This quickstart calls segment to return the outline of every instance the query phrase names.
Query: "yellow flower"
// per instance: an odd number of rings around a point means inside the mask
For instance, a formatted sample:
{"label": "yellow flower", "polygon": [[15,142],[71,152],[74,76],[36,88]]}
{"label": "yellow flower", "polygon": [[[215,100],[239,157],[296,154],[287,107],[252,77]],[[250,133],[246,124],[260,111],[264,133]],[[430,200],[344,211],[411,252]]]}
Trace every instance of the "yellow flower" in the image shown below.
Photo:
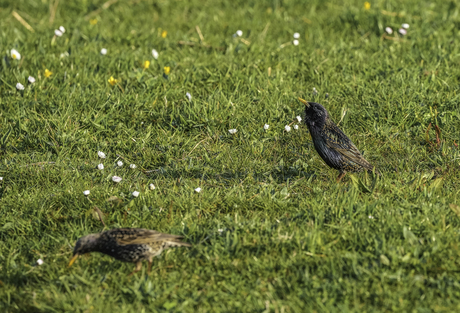
{"label": "yellow flower", "polygon": [[108,80],[109,83],[113,86],[118,83],[118,80],[113,78],[113,76],[111,76]]}
{"label": "yellow flower", "polygon": [[167,31],[165,30],[163,30],[161,34],[162,39],[163,38],[166,38],[167,34]]}
{"label": "yellow flower", "polygon": [[170,67],[169,66],[165,66],[164,69],[164,73],[165,75],[169,75],[170,71]]}
{"label": "yellow flower", "polygon": [[365,10],[369,10],[371,8],[371,4],[370,3],[366,1],[364,4],[364,6]]}
{"label": "yellow flower", "polygon": [[45,69],[44,75],[46,78],[50,77],[53,73],[47,69]]}
{"label": "yellow flower", "polygon": [[150,65],[150,61],[147,60],[143,62],[143,67],[144,69],[148,69]]}
{"label": "yellow flower", "polygon": [[89,21],[91,25],[96,25],[98,22],[98,20],[96,19],[92,19]]}

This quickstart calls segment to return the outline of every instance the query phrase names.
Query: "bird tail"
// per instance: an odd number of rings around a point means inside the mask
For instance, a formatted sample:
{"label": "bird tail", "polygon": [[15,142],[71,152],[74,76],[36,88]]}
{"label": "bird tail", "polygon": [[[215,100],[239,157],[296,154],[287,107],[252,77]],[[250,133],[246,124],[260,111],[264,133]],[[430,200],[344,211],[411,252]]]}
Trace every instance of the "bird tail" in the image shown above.
{"label": "bird tail", "polygon": [[179,246],[191,247],[192,245],[188,243],[180,241],[179,239],[176,240],[166,241],[166,247],[181,247]]}

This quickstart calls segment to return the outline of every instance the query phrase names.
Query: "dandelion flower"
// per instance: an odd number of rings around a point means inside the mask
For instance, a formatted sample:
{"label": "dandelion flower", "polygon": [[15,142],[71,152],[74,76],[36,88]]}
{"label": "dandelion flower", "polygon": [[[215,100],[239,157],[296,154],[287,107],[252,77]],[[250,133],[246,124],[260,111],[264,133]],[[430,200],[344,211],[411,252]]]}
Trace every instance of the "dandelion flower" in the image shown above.
{"label": "dandelion flower", "polygon": [[295,39],[299,39],[300,38],[300,34],[297,32],[293,34],[293,38]]}
{"label": "dandelion flower", "polygon": [[132,195],[135,197],[138,197],[140,193],[138,191],[134,191],[133,193],[132,191]]}
{"label": "dandelion flower", "polygon": [[192,97],[190,93],[188,91],[186,94],[186,98],[187,97],[190,102],[192,98]]}
{"label": "dandelion flower", "polygon": [[199,193],[201,192],[201,188],[199,187],[193,190],[196,192]]}
{"label": "dandelion flower", "polygon": [[32,84],[35,83],[35,78],[31,76],[28,77],[28,82]]}
{"label": "dandelion flower", "polygon": [[97,167],[99,170],[103,170],[104,169],[104,165],[101,163],[102,164],[98,164]]}
{"label": "dandelion flower", "polygon": [[296,116],[297,121],[300,123],[302,120],[301,116]]}
{"label": "dandelion flower", "polygon": [[155,185],[152,183],[149,185],[149,189],[152,190],[156,189]]}
{"label": "dandelion flower", "polygon": [[403,23],[402,26],[402,28],[407,29],[411,26],[410,25],[406,23]]}
{"label": "dandelion flower", "polygon": [[104,153],[105,152],[99,151],[97,153],[99,157],[104,159],[105,157],[106,159],[106,154]]}
{"label": "dandelion flower", "polygon": [[123,166],[123,162],[122,161],[118,161],[117,164],[117,166],[122,167]]}
{"label": "dandelion flower", "polygon": [[165,66],[164,69],[164,73],[165,75],[169,75],[171,68],[169,66]]}
{"label": "dandelion flower", "polygon": [[268,130],[269,129],[269,125],[267,124],[265,124],[264,127],[265,130]]}
{"label": "dandelion flower", "polygon": [[96,19],[92,19],[89,21],[91,25],[96,25],[98,22],[98,20]]}
{"label": "dandelion flower", "polygon": [[17,50],[13,49],[10,52],[12,60],[13,59],[19,60],[21,59],[21,55]]}
{"label": "dandelion flower", "polygon": [[166,38],[167,34],[167,31],[165,30],[163,30],[161,34],[162,39],[163,38]]}
{"label": "dandelion flower", "polygon": [[298,46],[299,44],[299,40],[295,39],[294,41],[293,39],[293,45]]}
{"label": "dandelion flower", "polygon": [[87,190],[83,191],[84,196],[88,196],[90,194],[90,190]]}
{"label": "dandelion flower", "polygon": [[118,183],[122,181],[122,178],[117,176],[112,176],[112,181]]}
{"label": "dandelion flower", "polygon": [[20,83],[18,82],[16,85],[16,89],[21,91],[24,90],[24,86]]}
{"label": "dandelion flower", "polygon": [[108,80],[109,84],[113,86],[118,83],[118,80],[114,78],[113,77],[112,75]]}
{"label": "dandelion flower", "polygon": [[150,65],[150,61],[147,60],[143,62],[143,67],[144,69],[148,69]]}
{"label": "dandelion flower", "polygon": [[55,35],[59,37],[60,37],[64,34],[58,29],[57,28],[54,32]]}
{"label": "dandelion flower", "polygon": [[37,262],[38,265],[40,266],[44,264],[44,261],[42,259],[38,259]]}
{"label": "dandelion flower", "polygon": [[47,69],[46,68],[44,74],[45,78],[46,78],[50,77],[53,73]]}
{"label": "dandelion flower", "polygon": [[296,124],[295,126],[294,124],[294,129],[297,130],[298,130],[299,126]]}
{"label": "dandelion flower", "polygon": [[130,164],[130,168],[133,169],[135,169],[137,166],[134,164]]}
{"label": "dandelion flower", "polygon": [[403,35],[403,36],[407,34],[407,30],[403,28],[401,28],[397,31],[402,35]]}
{"label": "dandelion flower", "polygon": [[287,124],[284,128],[286,132],[290,132],[291,131],[291,127],[288,125]]}
{"label": "dandelion flower", "polygon": [[386,27],[385,30],[387,33],[391,35],[393,32],[392,28],[388,27]]}
{"label": "dandelion flower", "polygon": [[159,55],[159,54],[156,49],[152,49],[152,54],[155,59],[158,59]]}
{"label": "dandelion flower", "polygon": [[66,30],[65,29],[63,26],[60,26],[59,29],[62,33],[65,33]]}
{"label": "dandelion flower", "polygon": [[100,52],[101,55],[106,55],[107,53],[107,49],[106,48],[102,48]]}
{"label": "dandelion flower", "polygon": [[243,31],[241,30],[237,30],[236,33],[237,36],[240,37],[243,35]]}
{"label": "dandelion flower", "polygon": [[364,6],[365,10],[369,10],[371,8],[371,4],[370,3],[366,1],[365,3],[364,1]]}
{"label": "dandelion flower", "polygon": [[237,129],[230,129],[228,130],[230,134],[234,134],[237,133]]}

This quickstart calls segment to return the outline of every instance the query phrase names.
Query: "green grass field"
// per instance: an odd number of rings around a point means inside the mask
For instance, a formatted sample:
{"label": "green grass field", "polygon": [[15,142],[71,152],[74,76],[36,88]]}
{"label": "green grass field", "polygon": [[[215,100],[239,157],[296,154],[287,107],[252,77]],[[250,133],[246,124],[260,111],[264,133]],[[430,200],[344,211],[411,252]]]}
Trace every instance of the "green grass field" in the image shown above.
{"label": "green grass field", "polygon": [[[367,10],[363,1],[188,1],[79,1],[25,0],[1,2],[0,8],[0,206],[0,312],[452,312],[460,310],[460,209],[458,182],[460,178],[460,45],[460,5],[455,1],[371,1]],[[145,270],[127,278],[134,266],[97,253],[79,258],[71,268],[67,268],[76,239],[105,229],[95,213],[96,206],[103,214],[106,228],[141,227],[184,236],[194,247],[167,250],[155,260],[150,277]],[[383,173],[378,179],[363,173],[346,176],[341,185],[334,182],[338,172],[327,167],[314,149],[308,129],[303,124],[287,133],[283,128],[304,112],[298,97],[320,102],[371,163]],[[403,22],[410,24],[406,37],[397,33]],[[62,37],[54,37],[54,31],[62,24],[66,30]],[[292,45],[293,33],[300,32],[299,45]],[[11,48],[22,54],[20,60],[11,58]],[[111,181],[114,174],[123,178],[119,184]],[[163,77],[165,67],[171,67],[168,79]],[[37,80],[32,85],[26,81],[30,75]],[[100,159],[97,152],[102,150],[108,158]],[[16,89],[17,82],[25,86],[23,92]],[[152,56],[152,49],[159,51],[158,60]],[[392,35],[384,33],[386,26],[393,29]],[[238,29],[244,31],[241,37],[233,36]],[[112,77],[118,81],[113,86],[107,81]]]}

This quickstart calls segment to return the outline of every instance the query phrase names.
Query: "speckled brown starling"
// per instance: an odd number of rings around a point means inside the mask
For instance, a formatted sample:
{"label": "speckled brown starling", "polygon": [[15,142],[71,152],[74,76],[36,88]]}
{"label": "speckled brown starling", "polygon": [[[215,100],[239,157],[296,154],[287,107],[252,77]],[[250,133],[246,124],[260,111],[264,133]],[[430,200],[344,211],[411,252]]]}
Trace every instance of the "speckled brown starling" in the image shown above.
{"label": "speckled brown starling", "polygon": [[172,247],[185,246],[190,248],[191,245],[180,240],[184,236],[173,235],[161,233],[154,230],[131,228],[119,228],[96,234],[91,234],[80,238],[76,243],[74,248],[73,257],[69,263],[69,268],[75,261],[79,255],[92,252],[99,252],[111,256],[120,261],[136,263],[136,266],[133,272],[128,275],[131,275],[141,270],[143,261],[148,260],[148,273],[150,273],[153,257],[160,255],[163,250]]}
{"label": "speckled brown starling", "polygon": [[339,128],[331,119],[326,109],[320,103],[308,102],[300,98],[297,99],[305,104],[305,122],[311,134],[315,149],[328,166],[341,171],[336,181],[340,181],[345,176],[346,172],[357,172],[365,170],[372,172],[374,168],[362,155],[352,142]]}

